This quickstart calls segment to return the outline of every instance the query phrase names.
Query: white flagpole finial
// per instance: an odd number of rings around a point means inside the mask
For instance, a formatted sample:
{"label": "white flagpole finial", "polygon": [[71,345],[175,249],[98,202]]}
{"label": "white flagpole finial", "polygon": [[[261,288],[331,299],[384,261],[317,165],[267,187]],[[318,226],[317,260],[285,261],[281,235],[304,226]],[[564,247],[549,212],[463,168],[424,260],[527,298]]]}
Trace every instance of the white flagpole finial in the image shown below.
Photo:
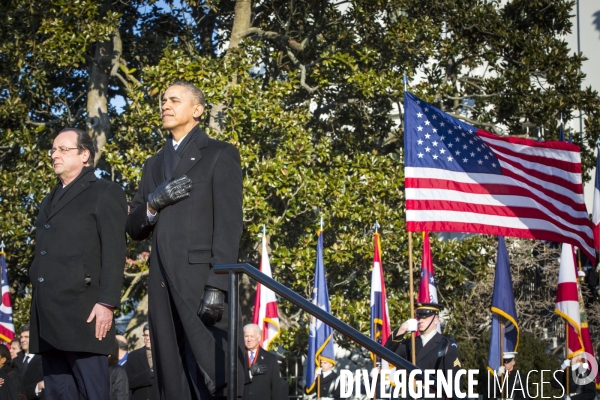
{"label": "white flagpole finial", "polygon": [[263,231],[262,229],[263,236],[266,236],[266,226],[267,225],[263,224]]}
{"label": "white flagpole finial", "polygon": [[373,226],[373,228],[375,231],[375,233],[378,233],[378,229],[381,227],[377,220],[376,220]]}
{"label": "white flagpole finial", "polygon": [[406,70],[404,70],[403,76],[403,80],[404,90],[406,93],[407,89],[407,80],[408,82]]}
{"label": "white flagpole finial", "polygon": [[4,250],[6,246],[3,240],[0,244],[0,252],[4,252]]}
{"label": "white flagpole finial", "polygon": [[598,138],[596,142],[595,142],[598,147],[600,148],[600,138]]}
{"label": "white flagpole finial", "polygon": [[320,229],[323,230],[323,217],[321,217],[320,220]]}

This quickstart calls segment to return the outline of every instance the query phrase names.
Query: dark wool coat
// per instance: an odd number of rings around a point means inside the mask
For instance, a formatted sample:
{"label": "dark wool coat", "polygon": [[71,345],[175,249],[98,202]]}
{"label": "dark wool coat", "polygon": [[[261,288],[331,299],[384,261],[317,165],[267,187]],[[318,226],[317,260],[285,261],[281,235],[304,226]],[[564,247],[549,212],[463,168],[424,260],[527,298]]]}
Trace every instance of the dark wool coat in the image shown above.
{"label": "dark wool coat", "polygon": [[115,323],[102,341],[95,338],[95,320],[91,324],[86,322],[95,304],[100,303],[119,307],[126,252],[125,226],[127,214],[127,204],[123,190],[118,184],[96,177],[92,168],[86,167],[79,176],[64,189],[64,193],[53,209],[50,204],[55,192],[63,185],[57,184],[42,202],[36,224],[35,258],[28,273],[33,286],[33,296],[31,304],[30,335],[30,352],[36,354],[53,349],[111,355],[115,350]]}
{"label": "dark wool coat", "polygon": [[267,366],[267,373],[263,375],[259,375],[253,376],[251,382],[247,382],[244,388],[244,393],[243,400],[284,400],[288,398],[288,384],[281,379],[280,374],[279,364],[275,355],[261,348],[257,350],[253,364],[261,364]]}
{"label": "dark wool coat", "polygon": [[[175,178],[187,175],[192,181],[192,189],[189,197],[160,211],[153,225],[149,223],[147,215],[147,198],[164,180],[163,170],[164,148],[146,161],[137,194],[131,204],[131,211],[127,221],[127,231],[134,240],[144,240],[152,233],[152,249],[150,259],[149,290],[149,319],[153,353],[157,367],[155,371],[163,399],[190,399],[187,362],[183,359],[186,339],[189,344],[208,388],[215,395],[226,396],[227,374],[228,301],[226,296],[225,311],[221,321],[212,327],[205,326],[197,315],[206,285],[228,292],[228,275],[216,275],[211,269],[215,264],[237,263],[240,238],[242,231],[242,176],[239,152],[231,144],[211,139],[202,130],[185,149],[173,174]],[[241,393],[247,372],[244,366],[243,348],[238,346],[238,387]],[[243,334],[240,326],[238,343],[243,343]],[[170,139],[166,145],[172,146]]]}
{"label": "dark wool coat", "polygon": [[159,400],[160,398],[158,387],[158,384],[155,379],[155,375],[148,362],[146,351],[146,346],[131,352],[128,357],[128,360],[124,367],[126,371],[131,392],[131,400]]}

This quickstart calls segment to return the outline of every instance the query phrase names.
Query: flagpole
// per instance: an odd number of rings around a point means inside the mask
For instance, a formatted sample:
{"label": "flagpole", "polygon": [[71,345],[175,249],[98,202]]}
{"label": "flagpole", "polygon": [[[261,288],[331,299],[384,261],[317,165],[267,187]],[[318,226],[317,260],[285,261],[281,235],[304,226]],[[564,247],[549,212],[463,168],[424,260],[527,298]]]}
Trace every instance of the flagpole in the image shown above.
{"label": "flagpole", "polygon": [[321,374],[319,374],[317,378],[317,399],[320,399],[321,397]]}
{"label": "flagpole", "polygon": [[[378,233],[378,229],[380,226],[377,220],[376,220],[374,225],[373,226],[376,235]],[[377,368],[377,357],[378,356],[374,355],[373,360],[373,368]],[[373,398],[373,400],[376,400],[376,390],[375,390]],[[385,304],[381,306],[385,308]],[[384,344],[383,341],[383,336],[382,339],[382,344]],[[382,326],[383,328],[383,323]]]}
{"label": "flagpole", "polygon": [[[565,324],[565,358],[568,359],[569,339],[569,328],[568,330],[569,322],[566,320],[564,320]],[[566,393],[566,398],[570,398],[570,373],[569,369],[570,369],[568,365],[565,371]]]}
{"label": "flagpole", "polygon": [[[503,367],[504,365],[504,317],[500,316],[498,316],[499,320],[499,324],[500,332],[499,336],[500,346],[500,357],[502,364]],[[501,394],[501,398],[504,399],[504,383],[502,386]],[[508,376],[507,375],[508,371],[505,370],[505,371],[502,378],[504,382],[504,378]]]}
{"label": "flagpole", "polygon": [[[409,288],[410,304],[410,308],[411,318],[414,319],[415,315],[414,295],[413,280],[413,253],[412,232],[408,232],[409,259]],[[412,364],[416,365],[416,332],[411,332],[411,358]]]}

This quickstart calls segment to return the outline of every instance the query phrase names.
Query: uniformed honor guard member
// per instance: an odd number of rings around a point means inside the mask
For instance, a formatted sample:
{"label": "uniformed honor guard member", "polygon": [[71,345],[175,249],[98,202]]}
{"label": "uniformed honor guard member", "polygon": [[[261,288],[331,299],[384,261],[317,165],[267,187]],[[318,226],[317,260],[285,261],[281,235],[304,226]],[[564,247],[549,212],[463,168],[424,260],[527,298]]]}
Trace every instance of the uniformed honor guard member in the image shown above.
{"label": "uniformed honor guard member", "polygon": [[[392,333],[384,346],[407,360],[411,361],[411,338],[406,339],[404,334],[419,330],[420,334],[415,340],[416,360],[416,366],[423,370],[431,370],[452,371],[452,381],[458,371],[462,368],[459,353],[456,343],[437,332],[437,327],[440,322],[439,317],[439,313],[442,308],[441,304],[429,303],[417,303],[416,308],[415,319],[410,319],[404,322],[396,331]],[[435,391],[435,387],[429,390]],[[449,375],[445,375],[447,379]]]}
{"label": "uniformed honor guard member", "polygon": [[506,399],[527,399],[527,388],[525,387],[527,380],[527,374],[522,373],[515,368],[517,352],[503,352],[503,365],[499,367],[496,373],[496,378],[491,377],[493,384],[491,395],[491,398]]}

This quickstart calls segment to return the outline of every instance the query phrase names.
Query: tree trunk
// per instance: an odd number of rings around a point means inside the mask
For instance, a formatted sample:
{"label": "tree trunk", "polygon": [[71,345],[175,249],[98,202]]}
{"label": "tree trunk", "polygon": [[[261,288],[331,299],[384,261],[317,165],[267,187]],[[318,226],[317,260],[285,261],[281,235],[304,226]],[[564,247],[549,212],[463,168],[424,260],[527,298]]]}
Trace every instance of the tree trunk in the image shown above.
{"label": "tree trunk", "polygon": [[125,335],[128,341],[130,349],[137,349],[144,345],[143,338],[143,327],[148,321],[148,294],[146,293],[140,301],[126,329]]}

